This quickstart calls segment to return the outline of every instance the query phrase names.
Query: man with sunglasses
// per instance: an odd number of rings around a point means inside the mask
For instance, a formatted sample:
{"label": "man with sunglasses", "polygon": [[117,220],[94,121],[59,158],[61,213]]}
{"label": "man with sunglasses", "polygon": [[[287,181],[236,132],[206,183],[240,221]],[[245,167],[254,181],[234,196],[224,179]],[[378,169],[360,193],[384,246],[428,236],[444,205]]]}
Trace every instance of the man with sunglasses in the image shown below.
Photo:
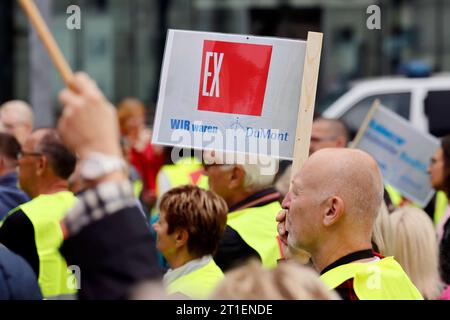
{"label": "man with sunglasses", "polygon": [[33,199],[17,207],[9,213],[0,229],[0,242],[11,250],[20,255],[28,262],[36,274],[43,296],[48,299],[72,298],[76,290],[76,286],[68,275],[66,262],[60,254],[58,250],[63,241],[63,237],[59,223],[69,208],[75,204],[75,197],[68,189],[68,179],[75,167],[76,157],[64,146],[55,129],[39,129],[34,132],[26,139],[19,157],[19,182],[22,189]]}

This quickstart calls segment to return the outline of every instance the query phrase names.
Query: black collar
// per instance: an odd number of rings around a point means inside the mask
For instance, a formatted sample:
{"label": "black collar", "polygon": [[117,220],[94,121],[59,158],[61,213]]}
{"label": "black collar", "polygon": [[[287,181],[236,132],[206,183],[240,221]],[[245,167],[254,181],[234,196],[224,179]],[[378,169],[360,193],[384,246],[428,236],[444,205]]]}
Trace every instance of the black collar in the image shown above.
{"label": "black collar", "polygon": [[265,205],[279,199],[280,198],[280,194],[276,189],[272,188],[267,188],[254,193],[245,199],[230,207],[229,212],[240,210],[244,208],[251,207],[257,207]]}
{"label": "black collar", "polygon": [[372,258],[375,256],[373,253],[372,249],[365,249],[367,250],[362,250],[351,253],[339,259],[333,263],[329,265],[320,272],[321,275],[332,269],[333,269],[341,265],[347,264],[352,262],[355,261],[363,259]]}

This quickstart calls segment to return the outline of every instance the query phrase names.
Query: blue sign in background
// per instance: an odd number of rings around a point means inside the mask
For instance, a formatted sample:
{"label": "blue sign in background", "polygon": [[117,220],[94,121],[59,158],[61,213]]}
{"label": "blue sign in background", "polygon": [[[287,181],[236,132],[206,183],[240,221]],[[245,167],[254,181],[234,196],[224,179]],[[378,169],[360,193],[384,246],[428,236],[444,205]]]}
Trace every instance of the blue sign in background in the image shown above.
{"label": "blue sign in background", "polygon": [[430,200],[434,192],[430,184],[430,178],[427,172],[428,166],[433,155],[439,147],[439,140],[431,135],[421,132],[412,126],[408,121],[384,107],[380,106],[375,110],[361,139],[355,147],[363,150],[371,154],[376,160],[383,174],[384,182],[389,184],[400,191],[404,197],[424,207]]}

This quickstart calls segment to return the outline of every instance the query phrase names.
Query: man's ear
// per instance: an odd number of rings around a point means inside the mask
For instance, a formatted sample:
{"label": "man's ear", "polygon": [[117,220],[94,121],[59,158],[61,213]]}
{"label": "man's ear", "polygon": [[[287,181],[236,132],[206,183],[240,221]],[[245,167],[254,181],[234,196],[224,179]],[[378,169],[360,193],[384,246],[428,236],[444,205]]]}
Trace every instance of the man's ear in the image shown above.
{"label": "man's ear", "polygon": [[334,196],[326,200],[325,205],[325,212],[323,216],[323,224],[326,228],[327,227],[331,226],[339,221],[344,214],[345,208],[344,202],[343,201],[340,197]]}
{"label": "man's ear", "polygon": [[37,167],[36,169],[37,175],[43,175],[47,168],[48,164],[48,158],[45,156],[41,156],[38,161],[37,163]]}
{"label": "man's ear", "polygon": [[336,140],[336,146],[339,147],[343,148],[347,147],[347,142],[345,138],[341,136],[339,136]]}
{"label": "man's ear", "polygon": [[236,165],[231,171],[231,175],[229,187],[231,189],[237,188],[243,185],[243,184],[245,177],[245,172],[242,166],[238,165]]}
{"label": "man's ear", "polygon": [[189,236],[189,235],[186,229],[178,228],[180,229],[175,230],[175,244],[176,248],[179,248],[187,244]]}

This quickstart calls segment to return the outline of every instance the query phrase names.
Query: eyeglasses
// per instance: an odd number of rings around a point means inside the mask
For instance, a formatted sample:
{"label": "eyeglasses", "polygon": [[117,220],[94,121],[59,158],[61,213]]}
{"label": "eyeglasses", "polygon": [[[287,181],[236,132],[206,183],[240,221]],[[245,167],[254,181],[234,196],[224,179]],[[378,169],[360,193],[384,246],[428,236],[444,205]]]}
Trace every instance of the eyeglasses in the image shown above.
{"label": "eyeglasses", "polygon": [[20,153],[19,151],[18,157],[19,159],[24,157],[27,156],[33,156],[38,157],[43,156],[43,153],[35,152],[29,152],[21,151]]}
{"label": "eyeglasses", "polygon": [[234,166],[235,165],[227,164],[216,164],[218,163],[209,164],[203,163],[204,172],[205,174],[208,170],[209,169],[213,167],[222,167],[229,168]]}

